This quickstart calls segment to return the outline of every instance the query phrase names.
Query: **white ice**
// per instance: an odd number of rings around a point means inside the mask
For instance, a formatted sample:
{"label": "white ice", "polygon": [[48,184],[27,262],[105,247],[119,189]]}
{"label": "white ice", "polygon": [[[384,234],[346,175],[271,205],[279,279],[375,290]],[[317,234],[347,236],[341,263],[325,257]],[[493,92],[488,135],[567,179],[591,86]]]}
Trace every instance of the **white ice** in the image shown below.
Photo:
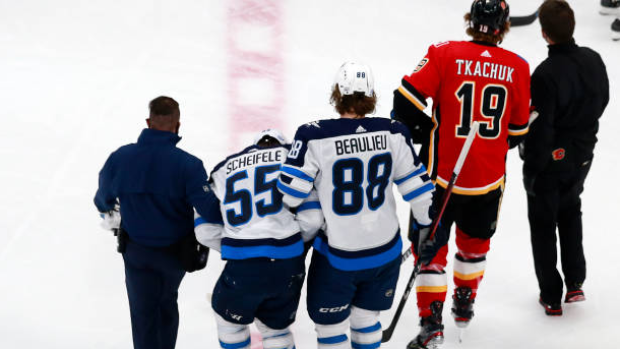
{"label": "white ice", "polygon": [[[354,1],[202,0],[106,0],[0,1],[0,232],[0,348],[131,348],[131,332],[122,261],[111,234],[99,228],[99,218],[92,201],[97,185],[97,174],[109,153],[124,143],[134,142],[144,125],[148,100],[163,94],[176,98],[182,105],[181,147],[203,158],[208,171],[232,150],[240,149],[253,133],[277,123],[290,138],[297,125],[314,119],[337,116],[328,103],[329,89],[336,70],[344,60],[362,61],[373,67],[379,99],[378,116],[389,116],[393,93],[402,76],[411,72],[433,42],[466,39],[462,18],[471,1],[437,0]],[[457,344],[457,330],[445,309],[446,348],[617,348],[620,341],[620,279],[618,275],[620,237],[614,216],[620,213],[618,146],[615,133],[619,131],[620,43],[610,41],[611,18],[598,15],[598,0],[572,0],[577,18],[576,41],[600,52],[606,62],[611,82],[611,102],[601,122],[594,164],[583,195],[584,243],[588,263],[587,302],[565,306],[565,316],[549,318],[537,303],[538,291],[533,268],[520,161],[515,151],[508,157],[508,181],[498,228],[488,259],[488,267],[476,305],[476,315],[461,344]],[[181,318],[177,348],[217,348],[215,322],[207,298],[223,265],[214,252],[206,270],[186,276],[180,290],[179,303]],[[533,70],[547,55],[538,24],[511,30],[502,46],[527,58]],[[236,61],[250,61],[252,56],[234,55],[235,49],[279,57],[273,69],[259,79],[244,80],[230,71]],[[415,300],[412,296],[393,339],[384,348],[403,348],[418,331]],[[316,338],[302,300],[294,330],[298,349],[315,348]],[[513,15],[533,13],[540,0],[511,1]],[[252,15],[277,12],[277,16],[257,27]],[[400,297],[404,281],[412,269],[404,265],[396,298]],[[234,106],[240,104],[253,106],[242,114]],[[381,316],[385,326],[392,317],[391,310]],[[401,204],[401,224],[405,224],[406,208]],[[243,14],[241,23],[231,13]],[[268,122],[260,117],[273,114]]]}

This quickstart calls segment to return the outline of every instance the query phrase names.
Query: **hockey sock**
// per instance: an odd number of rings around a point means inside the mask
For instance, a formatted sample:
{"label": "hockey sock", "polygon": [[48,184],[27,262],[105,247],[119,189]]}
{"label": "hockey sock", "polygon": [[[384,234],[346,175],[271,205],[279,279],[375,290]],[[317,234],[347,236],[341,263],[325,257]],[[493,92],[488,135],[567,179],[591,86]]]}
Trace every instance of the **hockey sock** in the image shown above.
{"label": "hockey sock", "polygon": [[259,320],[255,318],[255,323],[263,338],[263,349],[291,349],[295,348],[294,339],[289,327],[279,330],[270,328]]}
{"label": "hockey sock", "polygon": [[216,322],[218,330],[218,336],[221,348],[231,348],[233,347],[237,349],[249,349],[251,344],[249,327],[246,325],[236,324],[226,320],[219,315],[215,313]]}
{"label": "hockey sock", "polygon": [[350,321],[351,329],[351,343],[353,348],[377,348],[380,346],[382,337],[382,331],[381,324],[379,321],[379,311],[372,311],[359,308],[352,306],[351,309]]}

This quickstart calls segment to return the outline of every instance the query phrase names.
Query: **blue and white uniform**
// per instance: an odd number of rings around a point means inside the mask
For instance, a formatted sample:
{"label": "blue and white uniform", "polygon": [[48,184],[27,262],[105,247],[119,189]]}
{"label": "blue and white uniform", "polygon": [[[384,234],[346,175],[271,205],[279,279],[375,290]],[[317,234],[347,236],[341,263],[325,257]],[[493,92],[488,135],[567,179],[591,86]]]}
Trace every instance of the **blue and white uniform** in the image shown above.
{"label": "blue and white uniform", "polygon": [[198,240],[205,245],[220,250],[222,258],[228,261],[213,293],[212,306],[216,313],[221,348],[250,348],[248,325],[254,321],[262,334],[264,348],[294,348],[294,339],[288,327],[294,320],[305,275],[304,252],[304,239],[311,240],[321,224],[322,217],[318,200],[308,201],[299,221],[283,202],[281,193],[276,189],[281,166],[288,153],[288,145],[263,148],[253,145],[227,158],[212,170],[210,186],[220,202],[220,211],[224,225],[217,225],[218,217],[201,217],[196,214],[195,227]]}
{"label": "blue and white uniform", "polygon": [[348,325],[346,321],[351,313],[351,334],[353,346],[375,348],[380,344],[381,325],[378,321],[378,311],[391,308],[399,270],[402,245],[392,184],[396,184],[405,201],[410,203],[414,217],[421,225],[430,225],[429,209],[431,205],[434,188],[425,168],[419,161],[412,144],[409,131],[399,122],[383,118],[369,118],[353,119],[342,118],[312,122],[299,127],[280,176],[278,188],[283,194],[284,202],[291,206],[300,205],[315,188],[325,219],[325,229],[315,240],[313,257],[308,280],[308,308],[310,316],[317,325],[319,347],[347,347],[348,339],[344,333]]}

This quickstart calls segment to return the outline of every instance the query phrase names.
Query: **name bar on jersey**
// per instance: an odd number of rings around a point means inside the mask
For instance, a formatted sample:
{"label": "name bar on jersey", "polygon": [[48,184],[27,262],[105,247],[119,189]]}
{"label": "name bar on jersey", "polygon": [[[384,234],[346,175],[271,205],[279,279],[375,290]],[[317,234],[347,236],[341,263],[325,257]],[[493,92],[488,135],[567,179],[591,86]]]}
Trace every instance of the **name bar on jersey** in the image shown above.
{"label": "name bar on jersey", "polygon": [[483,62],[470,60],[456,59],[455,62],[458,66],[457,75],[474,76],[495,79],[513,83],[512,75],[515,69],[504,65],[488,62]]}
{"label": "name bar on jersey", "polygon": [[387,149],[387,135],[368,135],[366,136],[356,137],[339,140],[335,140],[336,155],[353,154],[363,152],[367,152]]}
{"label": "name bar on jersey", "polygon": [[229,174],[234,171],[238,169],[263,163],[282,162],[282,149],[280,148],[275,149],[275,151],[266,151],[250,153],[231,160],[227,163],[226,168],[226,174]]}

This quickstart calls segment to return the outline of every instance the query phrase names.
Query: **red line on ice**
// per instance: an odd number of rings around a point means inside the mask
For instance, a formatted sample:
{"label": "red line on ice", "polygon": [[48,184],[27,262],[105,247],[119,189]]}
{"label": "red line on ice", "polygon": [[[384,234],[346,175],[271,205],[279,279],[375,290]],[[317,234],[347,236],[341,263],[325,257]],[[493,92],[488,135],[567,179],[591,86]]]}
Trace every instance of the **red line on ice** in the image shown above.
{"label": "red line on ice", "polygon": [[[284,103],[284,78],[282,49],[283,13],[283,0],[228,0],[229,5],[227,16],[228,89],[227,93],[229,101],[229,146],[233,149],[239,149],[240,134],[247,133],[255,133],[267,128],[282,128],[282,114]],[[268,29],[270,46],[261,52],[251,51],[239,44],[239,31],[243,28]],[[254,78],[269,81],[274,90],[268,94],[274,97],[257,104],[244,104],[241,95],[253,91],[245,89],[243,82]]]}

